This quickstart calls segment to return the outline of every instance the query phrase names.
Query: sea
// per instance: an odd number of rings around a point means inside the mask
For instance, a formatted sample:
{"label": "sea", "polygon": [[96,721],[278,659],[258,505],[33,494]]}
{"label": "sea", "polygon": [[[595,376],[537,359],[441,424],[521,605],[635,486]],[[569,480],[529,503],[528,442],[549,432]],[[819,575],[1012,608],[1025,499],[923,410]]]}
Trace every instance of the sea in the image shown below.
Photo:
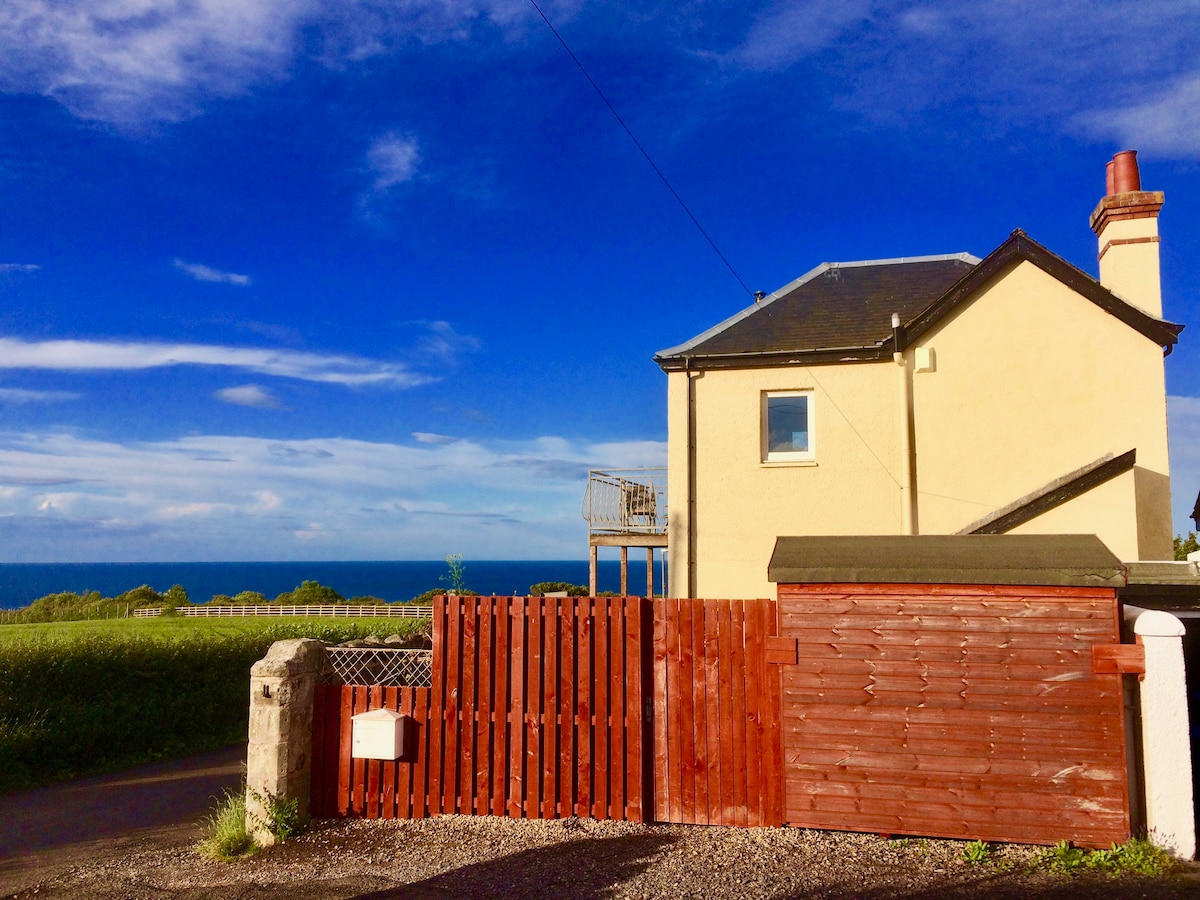
{"label": "sea", "polygon": [[[232,596],[243,591],[258,591],[270,599],[309,580],[318,581],[348,598],[369,595],[391,602],[408,600],[430,589],[447,587],[448,565],[440,561],[318,562],[32,563],[0,564],[0,609],[17,609],[49,593],[98,591],[107,598],[145,584],[161,592],[178,583],[184,587],[193,603],[206,603],[216,594]],[[532,584],[545,581],[563,581],[586,586],[588,582],[587,560],[529,561],[463,561],[463,584],[481,595],[527,595]],[[620,587],[620,561],[600,559],[598,563],[598,591],[618,591]],[[646,560],[630,558],[628,570],[629,593],[644,594],[646,583]],[[655,560],[655,592],[662,592],[662,565]]]}

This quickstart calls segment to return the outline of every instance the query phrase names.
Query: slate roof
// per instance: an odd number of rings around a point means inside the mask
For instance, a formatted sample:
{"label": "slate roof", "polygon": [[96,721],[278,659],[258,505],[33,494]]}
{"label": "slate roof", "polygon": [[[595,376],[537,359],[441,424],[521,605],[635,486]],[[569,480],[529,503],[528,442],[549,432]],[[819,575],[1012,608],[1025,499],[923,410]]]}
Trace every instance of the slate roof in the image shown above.
{"label": "slate roof", "polygon": [[929,330],[953,310],[971,300],[977,290],[1001,271],[1026,259],[1168,350],[1183,327],[1145,314],[1098,283],[1094,278],[1056,255],[1018,230],[983,260],[964,254],[824,264],[684,344],[658,352],[654,359],[665,371],[692,368],[728,368],[889,358],[893,352],[892,312],[901,315],[903,341],[910,342]]}

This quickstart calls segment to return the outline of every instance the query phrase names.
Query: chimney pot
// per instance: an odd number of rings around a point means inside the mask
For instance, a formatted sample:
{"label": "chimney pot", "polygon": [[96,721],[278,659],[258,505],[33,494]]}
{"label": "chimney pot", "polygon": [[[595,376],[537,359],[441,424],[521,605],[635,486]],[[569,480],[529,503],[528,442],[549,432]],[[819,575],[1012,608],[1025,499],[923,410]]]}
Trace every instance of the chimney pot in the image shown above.
{"label": "chimney pot", "polygon": [[1110,196],[1115,193],[1114,172],[1114,162],[1110,160],[1106,165],[1105,176],[1106,174],[1106,196]]}
{"label": "chimney pot", "polygon": [[1119,193],[1136,192],[1141,190],[1140,176],[1137,161],[1137,150],[1126,150],[1116,154],[1112,161],[1112,189],[1109,193]]}

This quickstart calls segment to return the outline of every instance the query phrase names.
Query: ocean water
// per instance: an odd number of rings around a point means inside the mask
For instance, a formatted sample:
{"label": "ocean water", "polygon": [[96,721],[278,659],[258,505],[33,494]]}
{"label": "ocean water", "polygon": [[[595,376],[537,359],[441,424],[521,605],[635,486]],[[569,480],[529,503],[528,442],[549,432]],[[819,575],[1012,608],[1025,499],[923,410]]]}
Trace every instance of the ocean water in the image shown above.
{"label": "ocean water", "polygon": [[[372,595],[389,602],[407,600],[432,588],[444,588],[449,569],[444,561],[382,561],[378,562],[283,562],[0,564],[0,609],[19,608],[46,594],[69,591],[79,593],[95,590],[108,598],[146,583],[161,592],[176,584],[183,585],[193,603],[207,602],[216,594],[234,595],[245,590],[261,592],[270,599],[297,586],[304,580],[314,580],[333,588],[345,597]],[[563,581],[586,585],[588,581],[587,560],[547,561],[464,561],[464,583],[479,594],[526,595],[531,584],[544,581]],[[598,591],[618,591],[620,586],[619,561],[601,559],[598,564]],[[640,595],[646,588],[645,556],[639,559],[629,559],[629,591]],[[661,591],[661,568],[656,559],[655,592]]]}

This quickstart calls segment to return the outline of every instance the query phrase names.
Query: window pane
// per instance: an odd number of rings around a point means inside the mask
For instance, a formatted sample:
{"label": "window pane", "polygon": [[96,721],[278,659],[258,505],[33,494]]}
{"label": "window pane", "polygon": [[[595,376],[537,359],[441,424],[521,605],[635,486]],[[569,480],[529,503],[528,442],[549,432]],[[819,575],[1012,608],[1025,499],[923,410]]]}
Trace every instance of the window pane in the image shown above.
{"label": "window pane", "polygon": [[768,431],[768,452],[808,452],[809,446],[807,396],[767,396]]}

